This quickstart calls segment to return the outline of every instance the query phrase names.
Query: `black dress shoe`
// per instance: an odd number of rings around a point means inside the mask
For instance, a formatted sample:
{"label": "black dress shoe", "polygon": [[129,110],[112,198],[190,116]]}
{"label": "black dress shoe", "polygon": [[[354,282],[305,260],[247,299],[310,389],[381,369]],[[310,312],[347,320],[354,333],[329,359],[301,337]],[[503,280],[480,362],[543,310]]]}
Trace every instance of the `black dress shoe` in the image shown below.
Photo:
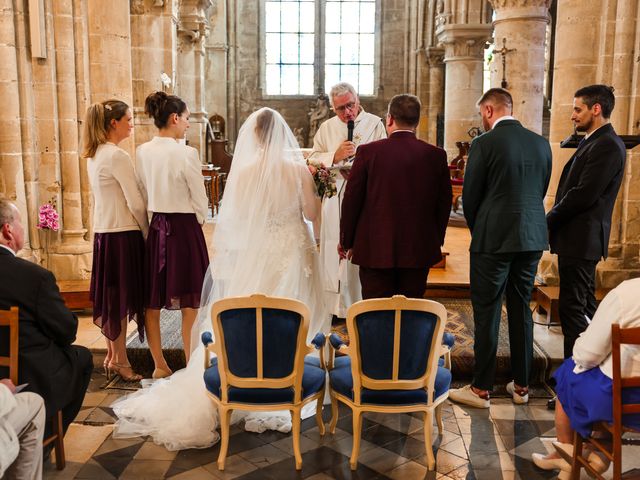
{"label": "black dress shoe", "polygon": [[554,396],[553,398],[547,401],[547,409],[551,410],[555,410],[556,404],[557,396]]}

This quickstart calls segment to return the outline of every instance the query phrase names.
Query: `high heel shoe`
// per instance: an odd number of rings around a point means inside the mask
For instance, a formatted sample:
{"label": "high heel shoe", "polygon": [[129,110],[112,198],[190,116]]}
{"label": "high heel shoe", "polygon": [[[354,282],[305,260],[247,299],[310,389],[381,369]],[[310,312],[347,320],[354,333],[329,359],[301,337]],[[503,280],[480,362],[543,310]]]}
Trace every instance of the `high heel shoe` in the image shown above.
{"label": "high heel shoe", "polygon": [[[125,382],[138,382],[143,379],[142,375],[135,373],[135,372],[130,364],[121,364],[110,362],[108,366],[108,370],[112,373],[119,375]],[[129,371],[128,375],[124,372]]]}
{"label": "high heel shoe", "polygon": [[173,372],[169,370],[165,370],[161,368],[155,368],[152,374],[152,378],[154,379],[158,379],[165,378],[171,375],[172,375]]}

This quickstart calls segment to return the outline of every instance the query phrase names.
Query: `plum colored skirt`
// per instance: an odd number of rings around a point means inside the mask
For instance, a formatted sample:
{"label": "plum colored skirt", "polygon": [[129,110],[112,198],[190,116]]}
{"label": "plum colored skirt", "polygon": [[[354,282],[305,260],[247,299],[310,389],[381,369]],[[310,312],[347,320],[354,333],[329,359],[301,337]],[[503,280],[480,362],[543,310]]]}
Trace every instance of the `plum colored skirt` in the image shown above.
{"label": "plum colored skirt", "polygon": [[137,322],[139,336],[141,341],[144,339],[144,279],[143,275],[144,257],[144,240],[142,234],[139,230],[117,232],[95,233],[94,238],[92,272],[90,286],[90,298],[93,304],[93,314],[94,324],[101,328],[103,335],[110,340],[115,341],[121,333],[121,320],[126,317]]}
{"label": "plum colored skirt", "polygon": [[[608,377],[597,367],[578,374],[573,372],[575,364],[572,358],[567,358],[553,375],[557,382],[556,389],[557,396],[570,421],[571,427],[584,437],[590,436],[592,429],[592,424],[599,421],[613,422],[612,379]],[[622,397],[623,403],[640,403],[640,388],[628,388],[622,390]],[[623,424],[637,429],[640,428],[640,414],[623,415]]]}
{"label": "plum colored skirt", "polygon": [[209,263],[207,248],[201,225],[197,221],[195,214],[189,213],[157,213],[153,214],[146,244],[145,257],[145,290],[146,306],[153,309],[164,308],[174,310],[184,308],[199,308],[202,286]]}

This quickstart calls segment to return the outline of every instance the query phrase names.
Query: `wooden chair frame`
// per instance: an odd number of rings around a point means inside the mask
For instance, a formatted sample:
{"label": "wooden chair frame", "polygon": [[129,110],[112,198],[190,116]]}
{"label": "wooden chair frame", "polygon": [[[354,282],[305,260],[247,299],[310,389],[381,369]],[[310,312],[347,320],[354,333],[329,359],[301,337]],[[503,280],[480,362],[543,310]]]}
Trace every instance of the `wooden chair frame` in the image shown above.
{"label": "wooden chair frame", "polygon": [[[431,434],[434,410],[439,433],[443,432],[443,425],[441,409],[443,403],[448,397],[448,392],[434,399],[434,384],[440,355],[444,353],[441,345],[447,313],[444,306],[435,301],[419,299],[409,299],[399,294],[391,298],[363,300],[352,305],[348,310],[346,323],[350,341],[350,346],[342,345],[338,351],[350,355],[353,380],[353,400],[335,391],[330,387],[332,406],[332,417],[329,430],[334,435],[338,419],[338,402],[342,402],[352,410],[353,422],[353,445],[350,464],[352,470],[356,470],[360,446],[362,421],[363,412],[404,413],[420,411],[424,412],[424,438],[429,470],[435,470],[435,459],[432,448]],[[363,313],[381,310],[395,310],[392,380],[379,380],[368,377],[361,373],[358,331],[355,324],[356,317]],[[437,318],[432,340],[425,375],[413,380],[402,380],[398,379],[399,371],[400,337],[401,327],[401,312],[409,310],[427,312],[435,314]],[[393,405],[361,404],[361,392],[363,387],[374,390],[405,390],[425,388],[428,396],[426,404]]]}
{"label": "wooden chair frame", "polygon": [[[9,367],[9,372],[10,378],[14,385],[18,385],[18,357],[19,335],[19,311],[18,307],[11,307],[9,311],[4,310],[0,310],[0,326],[4,326],[9,327],[10,334],[9,349],[9,356],[0,356],[0,366]],[[56,463],[57,470],[65,469],[66,463],[64,448],[64,434],[62,418],[62,411],[58,410],[51,421],[53,422],[52,429],[53,433],[50,437],[43,439],[43,447],[48,445],[54,443]]]}
{"label": "wooden chair frame", "polygon": [[612,439],[611,444],[593,436],[583,439],[579,433],[575,432],[574,437],[574,449],[571,476],[571,480],[578,480],[580,476],[580,471],[583,466],[590,475],[602,480],[606,478],[594,470],[589,463],[582,455],[583,443],[589,444],[595,450],[601,451],[613,464],[613,480],[620,480],[622,476],[622,444],[640,445],[640,441],[636,439],[623,439],[623,433],[628,432],[640,433],[640,431],[622,425],[622,414],[640,414],[640,404],[622,404],[622,388],[640,387],[640,376],[626,377],[621,377],[621,344],[640,345],[640,327],[634,328],[620,328],[620,324],[612,324],[612,364],[613,378],[612,382],[613,404],[613,423],[599,422],[593,426],[595,431],[611,435]]}
{"label": "wooden chair frame", "polygon": [[[219,470],[224,470],[229,438],[229,429],[231,413],[234,409],[258,411],[290,410],[292,418],[292,434],[296,469],[300,470],[302,466],[300,446],[301,409],[308,403],[315,400],[317,405],[315,418],[321,435],[325,433],[322,417],[322,406],[326,385],[317,393],[302,399],[302,382],[305,356],[316,351],[314,346],[305,344],[309,325],[309,309],[304,303],[291,299],[254,294],[250,296],[222,299],[212,304],[211,317],[215,340],[206,347],[204,363],[205,369],[210,366],[210,356],[207,352],[217,355],[222,394],[220,398],[207,391],[210,397],[216,405],[219,412],[221,432],[221,446],[217,462]],[[300,326],[297,341],[298,346],[293,371],[289,376],[278,378],[263,378],[262,309],[279,309],[297,313],[301,316]],[[254,378],[237,377],[229,371],[226,353],[226,345],[220,318],[222,312],[239,308],[256,310],[256,354],[258,375]],[[268,388],[277,389],[294,387],[294,399],[292,403],[262,404],[231,402],[228,398],[228,386],[243,388]],[[324,365],[322,349],[320,349],[320,363]]]}

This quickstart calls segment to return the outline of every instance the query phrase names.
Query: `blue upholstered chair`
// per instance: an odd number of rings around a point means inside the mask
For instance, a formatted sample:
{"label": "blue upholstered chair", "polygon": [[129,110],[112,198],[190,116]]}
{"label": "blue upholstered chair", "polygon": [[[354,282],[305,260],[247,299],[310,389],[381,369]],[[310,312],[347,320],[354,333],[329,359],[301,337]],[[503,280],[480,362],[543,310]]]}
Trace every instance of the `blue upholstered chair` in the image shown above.
{"label": "blue upholstered chair", "polygon": [[[301,470],[300,435],[301,409],[307,403],[317,401],[316,419],[321,435],[325,434],[322,418],[322,403],[324,396],[326,371],[317,365],[325,365],[322,355],[325,339],[324,334],[318,333],[310,345],[306,344],[309,321],[309,310],[303,303],[295,300],[255,294],[247,297],[238,297],[223,299],[213,304],[211,313],[215,342],[210,332],[204,333],[201,338],[206,349],[204,380],[209,395],[218,408],[221,431],[221,446],[218,459],[218,469],[224,470],[229,438],[229,424],[233,409],[266,411],[290,410],[292,418],[293,442],[296,469]],[[305,361],[305,356],[315,350],[320,349],[320,362]],[[209,353],[216,353],[212,360]]]}
{"label": "blue upholstered chair", "polygon": [[329,373],[332,407],[331,434],[335,432],[338,416],[338,401],[351,408],[353,415],[353,447],[350,462],[351,469],[356,470],[360,444],[362,413],[367,411],[389,413],[424,412],[424,436],[429,471],[435,468],[431,436],[433,417],[435,411],[439,432],[442,433],[441,405],[448,396],[451,379],[451,371],[439,365],[446,313],[444,306],[434,301],[395,296],[391,298],[365,300],[352,305],[347,314],[347,326],[350,344],[346,346],[336,334],[329,336],[333,348],[349,356],[337,358]]}

